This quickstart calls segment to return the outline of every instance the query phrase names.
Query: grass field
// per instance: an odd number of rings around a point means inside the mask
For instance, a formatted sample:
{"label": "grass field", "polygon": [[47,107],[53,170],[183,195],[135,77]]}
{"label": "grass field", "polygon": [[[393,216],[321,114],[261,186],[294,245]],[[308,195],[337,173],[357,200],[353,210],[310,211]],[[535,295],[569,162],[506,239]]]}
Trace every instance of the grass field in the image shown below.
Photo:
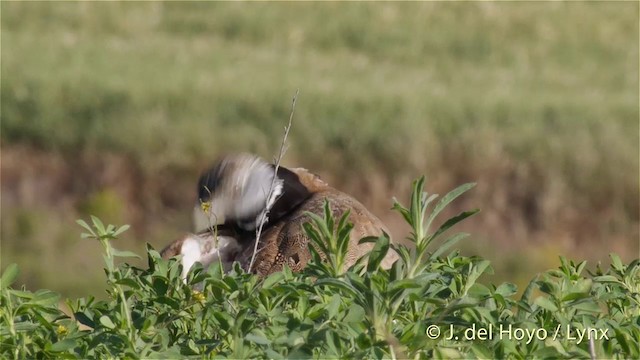
{"label": "grass field", "polygon": [[443,193],[468,180],[479,185],[457,208],[480,207],[483,212],[465,226],[472,235],[464,250],[492,259],[500,278],[522,284],[537,272],[557,265],[558,254],[605,261],[609,251],[618,251],[626,261],[638,256],[639,219],[638,4],[632,2],[510,3],[175,3],[1,2],[2,262],[17,261],[23,272],[20,279],[31,288],[48,287],[69,294],[86,294],[101,274],[96,244],[80,242],[74,219],[96,213],[106,221],[133,224],[129,241],[114,246],[141,250],[144,240],[160,247],[188,228],[196,177],[222,152],[251,151],[271,159],[278,149],[295,89],[301,90],[284,165],[307,167],[361,200],[388,223],[398,239],[407,231],[389,210],[393,196],[406,200],[411,180],[425,173],[429,192]]}

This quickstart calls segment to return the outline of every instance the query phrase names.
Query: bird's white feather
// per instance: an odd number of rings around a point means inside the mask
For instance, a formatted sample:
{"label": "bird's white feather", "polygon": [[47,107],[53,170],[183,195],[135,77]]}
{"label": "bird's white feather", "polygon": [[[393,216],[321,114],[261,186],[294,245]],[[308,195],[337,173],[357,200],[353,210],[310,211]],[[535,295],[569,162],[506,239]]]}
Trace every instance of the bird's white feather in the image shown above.
{"label": "bird's white feather", "polygon": [[211,195],[211,199],[205,203],[204,207],[198,202],[195,207],[193,216],[195,231],[199,233],[231,219],[236,220],[238,225],[245,230],[255,230],[263,216],[273,205],[283,190],[283,180],[276,177],[273,167],[258,157],[248,155],[223,161],[235,161],[234,167],[228,164],[222,168],[229,169],[221,172],[219,181],[220,185]]}
{"label": "bird's white feather", "polygon": [[183,265],[182,277],[186,280],[187,275],[192,266],[198,261],[205,268],[217,261],[221,261],[224,271],[230,271],[232,263],[231,259],[235,258],[235,254],[240,251],[241,247],[235,238],[228,236],[218,236],[215,242],[216,238],[211,234],[202,234],[200,235],[189,235],[183,242],[180,252],[182,256],[182,267]]}

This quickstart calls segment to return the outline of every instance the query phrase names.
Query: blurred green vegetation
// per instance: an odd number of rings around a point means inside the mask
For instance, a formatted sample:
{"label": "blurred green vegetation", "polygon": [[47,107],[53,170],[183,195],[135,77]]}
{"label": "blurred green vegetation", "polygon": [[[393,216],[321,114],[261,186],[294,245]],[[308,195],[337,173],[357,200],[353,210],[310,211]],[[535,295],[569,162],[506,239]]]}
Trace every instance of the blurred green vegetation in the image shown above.
{"label": "blurred green vegetation", "polygon": [[[480,207],[484,212],[466,226],[476,238],[467,246],[509,270],[510,276],[530,278],[531,269],[554,267],[558,252],[577,253],[597,261],[613,250],[634,257],[638,252],[638,136],[638,4],[633,2],[507,3],[229,3],[189,2],[101,3],[79,2],[2,2],[1,18],[2,260],[16,258],[32,264],[32,270],[17,260],[24,274],[22,280],[30,285],[86,294],[79,280],[76,287],[58,284],[48,269],[64,257],[63,282],[100,276],[101,269],[88,270],[100,256],[78,247],[74,218],[92,213],[135,225],[131,247],[141,252],[143,240],[160,247],[188,228],[193,189],[198,173],[222,152],[251,151],[271,159],[279,146],[295,89],[301,90],[284,165],[307,167],[327,178],[333,185],[356,195],[386,221],[399,221],[388,212],[392,196],[406,197],[411,180],[426,173],[429,192],[443,191],[467,181],[478,181],[478,187],[460,207]],[[534,252],[542,255],[536,264],[512,262]],[[55,175],[58,180],[44,190],[38,185]],[[84,261],[89,263],[82,272],[69,271]],[[47,156],[53,156],[61,166],[51,166]]]}

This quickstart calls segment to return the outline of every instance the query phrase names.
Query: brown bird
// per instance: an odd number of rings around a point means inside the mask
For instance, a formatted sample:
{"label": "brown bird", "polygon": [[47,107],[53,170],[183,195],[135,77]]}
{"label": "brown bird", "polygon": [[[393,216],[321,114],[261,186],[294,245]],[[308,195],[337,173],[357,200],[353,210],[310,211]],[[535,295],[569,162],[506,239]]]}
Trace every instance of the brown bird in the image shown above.
{"label": "brown bird", "polygon": [[[224,156],[216,165],[201,176],[198,185],[198,201],[194,210],[194,222],[197,235],[190,235],[173,243],[162,251],[162,256],[166,258],[183,253],[183,265],[186,269],[199,260],[204,266],[219,259],[227,269],[233,261],[238,261],[247,270],[255,249],[256,230],[262,222],[263,228],[259,242],[252,272],[262,275],[280,271],[285,263],[294,271],[302,270],[311,258],[308,248],[309,239],[301,226],[311,218],[305,212],[309,212],[322,216],[324,201],[328,200],[335,218],[341,217],[346,211],[350,211],[349,221],[355,224],[350,237],[346,266],[350,265],[373,248],[373,244],[357,244],[360,239],[367,236],[381,236],[383,231],[388,232],[383,223],[354,198],[330,186],[316,175],[303,168],[288,169],[279,166],[276,174],[275,167],[256,156],[247,154]],[[398,257],[391,249],[381,266],[388,268]]]}
{"label": "brown bird", "polygon": [[196,262],[200,262],[205,268],[214,262],[218,261],[222,264],[224,271],[229,271],[236,257],[243,250],[237,239],[235,232],[231,232],[221,229],[215,233],[209,231],[197,234],[188,234],[166,246],[161,252],[161,256],[166,260],[174,256],[181,255],[181,262],[183,266],[181,277],[185,280],[189,270]]}

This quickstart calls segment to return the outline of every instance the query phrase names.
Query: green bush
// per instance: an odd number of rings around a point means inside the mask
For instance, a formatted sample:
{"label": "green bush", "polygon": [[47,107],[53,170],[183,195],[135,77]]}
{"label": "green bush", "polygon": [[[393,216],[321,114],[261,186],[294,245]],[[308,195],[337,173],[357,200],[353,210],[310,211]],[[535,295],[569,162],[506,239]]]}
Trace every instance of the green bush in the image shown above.
{"label": "green bush", "polygon": [[[430,208],[437,196],[423,192],[424,178],[415,182],[409,207],[397,203],[393,206],[411,226],[411,247],[390,243],[388,236],[361,241],[375,241],[374,251],[344,272],[342,266],[350,229],[347,214],[339,220],[331,217],[330,204],[325,204],[325,217],[316,216],[304,227],[316,247],[310,247],[314,259],[302,273],[294,273],[287,269],[263,278],[245,272],[237,265],[226,275],[217,265],[205,270],[198,264],[190,272],[185,284],[180,277],[181,265],[175,258],[165,262],[150,245],[147,252],[148,268],[144,269],[125,264],[115,266],[114,258],[137,256],[133,253],[114,249],[110,242],[127,228],[106,227],[95,217],[91,226],[80,220],[87,233],[82,236],[99,240],[104,247],[109,298],[103,302],[90,297],[66,301],[74,316],[68,316],[59,308],[59,295],[47,290],[32,292],[10,288],[18,272],[16,265],[7,266],[2,276],[1,351],[3,358],[179,358],[190,357],[251,358],[638,358],[640,354],[640,259],[625,265],[612,253],[612,268],[584,275],[585,262],[575,263],[562,258],[559,269],[546,272],[533,279],[520,299],[513,299],[516,289],[514,284],[484,285],[476,281],[490,270],[489,262],[480,258],[463,256],[449,249],[467,234],[444,235],[448,229],[478,211],[464,212],[446,221],[432,232],[435,217],[452,201],[474,185],[466,184],[452,191]],[[379,263],[392,247],[401,257],[388,271],[379,267]]]}

